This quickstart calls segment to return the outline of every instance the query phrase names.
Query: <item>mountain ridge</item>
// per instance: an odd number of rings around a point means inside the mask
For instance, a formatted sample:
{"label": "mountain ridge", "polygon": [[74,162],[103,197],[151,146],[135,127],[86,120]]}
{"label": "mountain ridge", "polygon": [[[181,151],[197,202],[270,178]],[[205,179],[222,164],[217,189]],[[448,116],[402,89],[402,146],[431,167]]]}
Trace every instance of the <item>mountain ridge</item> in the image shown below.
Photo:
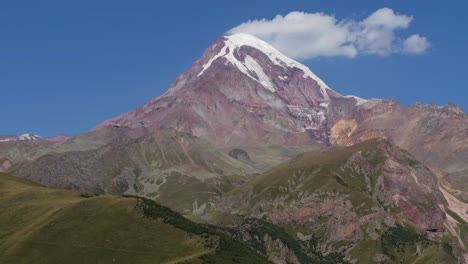
{"label": "mountain ridge", "polygon": [[468,187],[465,173],[468,169],[466,162],[468,158],[468,116],[461,107],[450,103],[444,106],[437,106],[433,104],[425,105],[417,104],[413,106],[404,106],[393,100],[384,100],[378,99],[359,106],[348,115],[334,123],[330,128],[330,138],[333,145],[349,146],[373,138],[384,138],[390,140],[396,145],[410,152],[419,160],[423,162],[454,187],[466,193],[459,196],[468,201]]}

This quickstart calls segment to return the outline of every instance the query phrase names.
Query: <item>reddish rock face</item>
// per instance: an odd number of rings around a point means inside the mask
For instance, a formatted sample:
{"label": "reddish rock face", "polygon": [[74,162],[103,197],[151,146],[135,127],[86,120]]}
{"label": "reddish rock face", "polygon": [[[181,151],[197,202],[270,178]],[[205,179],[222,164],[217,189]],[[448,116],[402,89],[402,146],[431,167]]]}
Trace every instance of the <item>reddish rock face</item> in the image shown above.
{"label": "reddish rock face", "polygon": [[[446,219],[445,213],[438,206],[447,204],[442,194],[438,190],[438,183],[437,179],[430,171],[419,165],[412,167],[404,167],[399,162],[392,159],[387,159],[383,165],[382,169],[383,185],[384,190],[392,197],[393,201],[400,208],[401,212],[400,216],[404,219],[414,224],[422,229],[430,230],[434,229],[440,231],[445,231],[444,223]],[[421,207],[416,205],[427,204],[427,206]]]}
{"label": "reddish rock face", "polygon": [[414,155],[416,159],[423,162],[440,175],[448,174],[446,178],[455,187],[468,193],[468,185],[466,179],[468,168],[466,161],[468,157],[468,115],[458,106],[450,104],[441,107],[433,105],[420,105],[405,107],[392,100],[371,100],[355,109],[347,115],[334,123],[330,130],[330,142],[335,145],[349,146],[373,138],[385,138]]}
{"label": "reddish rock face", "polygon": [[333,111],[333,118],[344,115],[359,102],[358,98],[342,96],[332,90],[305,66],[286,57],[266,43],[252,36],[241,34],[219,38],[208,48],[200,59],[193,64],[191,68],[176,79],[166,93],[147,102],[142,106],[135,110],[104,122],[94,129],[98,129],[111,125],[134,127],[144,127],[152,129],[170,128],[208,140],[218,146],[235,146],[258,143],[266,144],[301,145],[314,140],[328,143],[328,124],[329,106],[332,101],[339,100],[348,105],[341,112]]}

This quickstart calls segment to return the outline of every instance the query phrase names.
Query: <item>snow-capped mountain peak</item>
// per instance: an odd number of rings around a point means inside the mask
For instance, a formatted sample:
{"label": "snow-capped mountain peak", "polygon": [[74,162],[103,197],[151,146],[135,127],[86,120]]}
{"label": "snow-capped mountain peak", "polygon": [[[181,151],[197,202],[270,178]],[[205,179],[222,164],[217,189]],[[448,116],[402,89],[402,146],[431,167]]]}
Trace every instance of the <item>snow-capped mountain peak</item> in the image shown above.
{"label": "snow-capped mountain peak", "polygon": [[[212,57],[209,61],[202,66],[202,69],[198,75],[199,76],[203,75],[207,69],[211,66],[213,62],[219,58],[225,58],[230,63],[236,66],[238,69],[251,78],[255,80],[273,92],[275,91],[273,82],[265,73],[261,65],[253,58],[247,55],[243,62],[236,57],[236,53],[241,47],[246,46],[252,47],[260,51],[267,56],[274,65],[284,68],[297,68],[303,72],[303,78],[310,78],[317,82],[325,98],[328,98],[328,94],[326,90],[332,90],[325,83],[306,66],[286,56],[266,42],[254,36],[247,34],[235,34],[224,37],[224,45],[216,55]],[[282,80],[286,80],[288,76],[277,76]]]}
{"label": "snow-capped mountain peak", "polygon": [[175,80],[164,94],[152,99],[137,109],[108,120],[97,126],[96,129],[111,126],[117,127],[142,128],[156,130],[163,128],[169,128],[205,139],[218,146],[235,146],[241,142],[245,144],[262,142],[264,144],[281,142],[295,144],[310,139],[328,143],[328,124],[346,114],[358,104],[363,102],[358,98],[344,97],[331,89],[306,66],[284,55],[266,42],[245,33],[220,37],[208,47],[201,58]]}
{"label": "snow-capped mountain peak", "polygon": [[7,136],[0,136],[0,142],[19,141],[30,141],[42,139],[42,137],[37,135],[29,134],[19,134],[21,135]]}

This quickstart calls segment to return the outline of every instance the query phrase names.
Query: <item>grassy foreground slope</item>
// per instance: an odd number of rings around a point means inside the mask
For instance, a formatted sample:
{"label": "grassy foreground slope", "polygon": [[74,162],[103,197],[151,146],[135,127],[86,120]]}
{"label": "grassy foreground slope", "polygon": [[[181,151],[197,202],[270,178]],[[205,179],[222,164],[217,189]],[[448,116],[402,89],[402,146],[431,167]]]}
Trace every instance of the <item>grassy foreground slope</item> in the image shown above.
{"label": "grassy foreground slope", "polygon": [[87,197],[84,193],[47,188],[13,177],[0,173],[0,263],[180,263],[268,263],[265,259],[257,254],[241,243],[208,227],[193,223],[167,208],[150,201],[129,197]]}

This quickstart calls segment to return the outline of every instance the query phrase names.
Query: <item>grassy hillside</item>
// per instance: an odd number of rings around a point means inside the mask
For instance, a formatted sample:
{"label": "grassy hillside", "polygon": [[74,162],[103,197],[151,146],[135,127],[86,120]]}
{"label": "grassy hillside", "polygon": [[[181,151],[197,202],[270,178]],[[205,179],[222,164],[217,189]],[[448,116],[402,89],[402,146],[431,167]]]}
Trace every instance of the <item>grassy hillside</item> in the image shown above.
{"label": "grassy hillside", "polygon": [[130,197],[91,197],[84,193],[47,188],[0,173],[0,258],[0,263],[180,263],[268,263],[268,261],[238,241],[208,227],[193,223],[174,212],[149,200]]}

